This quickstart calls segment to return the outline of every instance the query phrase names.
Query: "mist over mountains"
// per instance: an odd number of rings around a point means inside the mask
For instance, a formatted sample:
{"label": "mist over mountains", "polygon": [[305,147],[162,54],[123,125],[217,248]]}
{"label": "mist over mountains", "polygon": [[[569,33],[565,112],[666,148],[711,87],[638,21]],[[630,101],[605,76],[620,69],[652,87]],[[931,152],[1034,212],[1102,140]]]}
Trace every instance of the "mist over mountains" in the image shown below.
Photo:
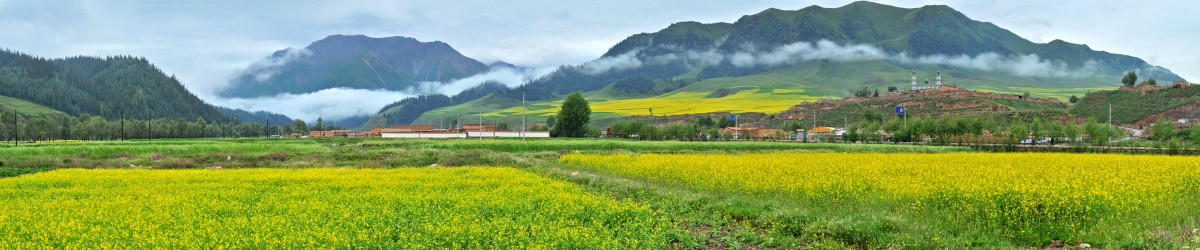
{"label": "mist over mountains", "polygon": [[[328,122],[348,121],[347,128],[372,120],[407,124],[421,115],[396,112],[422,112],[485,98],[494,103],[510,103],[524,95],[529,101],[552,100],[574,91],[596,91],[617,82],[669,81],[666,91],[708,79],[754,75],[814,61],[835,62],[828,67],[840,67],[840,62],[883,62],[903,69],[918,70],[957,69],[1008,75],[1040,83],[1081,81],[1103,87],[1114,83],[1091,81],[1136,70],[1143,78],[1155,78],[1161,81],[1183,80],[1177,74],[1135,57],[1095,50],[1085,45],[1058,40],[1036,44],[994,24],[976,21],[947,6],[935,5],[916,8],[902,8],[868,2],[858,2],[837,8],[809,7],[797,10],[769,9],[742,17],[731,23],[678,22],[656,32],[635,34],[613,45],[599,58],[583,63],[552,68],[526,68],[499,61],[487,64],[461,54],[449,44],[437,41],[424,42],[404,36],[374,38],[361,35],[332,35],[301,48],[283,48],[241,70],[214,99],[206,100],[217,105],[254,112],[261,111],[307,120],[323,117]],[[386,118],[379,115],[390,109]]]}

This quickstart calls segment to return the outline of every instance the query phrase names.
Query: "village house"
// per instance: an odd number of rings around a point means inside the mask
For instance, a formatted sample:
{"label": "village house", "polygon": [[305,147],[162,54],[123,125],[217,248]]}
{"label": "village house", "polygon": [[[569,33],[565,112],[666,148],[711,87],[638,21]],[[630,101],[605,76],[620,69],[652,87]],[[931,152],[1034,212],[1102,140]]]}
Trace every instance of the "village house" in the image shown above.
{"label": "village house", "polygon": [[349,130],[332,130],[328,131],[309,131],[309,138],[330,137],[346,137],[357,136],[356,132]]}
{"label": "village house", "polygon": [[387,128],[393,131],[412,132],[433,132],[437,129],[432,125],[394,125]]}
{"label": "village house", "polygon": [[458,132],[492,132],[499,131],[496,125],[492,124],[461,124]]}
{"label": "village house", "polygon": [[719,130],[719,133],[724,134],[730,134],[734,135],[734,139],[753,139],[776,138],[782,138],[786,135],[783,130],[779,129],[758,128],[750,127],[727,127]]}
{"label": "village house", "polygon": [[808,141],[832,141],[841,138],[844,132],[844,129],[828,127],[816,127],[806,131],[805,135]]}
{"label": "village house", "polygon": [[381,137],[383,128],[380,126],[376,126],[366,131],[363,131],[366,133],[359,133],[364,137]]}

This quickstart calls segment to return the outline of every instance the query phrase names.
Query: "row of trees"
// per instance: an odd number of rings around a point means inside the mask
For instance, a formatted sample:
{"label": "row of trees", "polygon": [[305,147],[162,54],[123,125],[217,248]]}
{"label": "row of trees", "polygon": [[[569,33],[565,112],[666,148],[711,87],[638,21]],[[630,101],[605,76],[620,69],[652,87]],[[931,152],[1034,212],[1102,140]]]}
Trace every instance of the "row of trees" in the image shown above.
{"label": "row of trees", "polygon": [[[1131,87],[1137,84],[1138,77],[1135,71],[1130,71],[1123,77],[1121,81],[1124,86]],[[1157,81],[1153,78],[1150,78],[1142,82],[1142,84],[1153,85],[1157,85]]]}
{"label": "row of trees", "polygon": [[[626,121],[620,121],[613,124],[610,131],[613,135],[618,136],[643,140],[697,140],[701,141],[712,140],[726,140],[735,138],[732,133],[720,133],[721,128],[732,127],[736,125],[735,121],[723,116],[717,119],[707,116],[703,116],[693,120],[681,123],[676,123],[661,127],[657,126],[645,121],[634,120]],[[800,127],[798,122],[793,122],[786,127]],[[748,135],[742,135],[737,138],[748,138]]]}
{"label": "row of trees", "polygon": [[[143,120],[139,119],[109,120],[103,117],[84,114],[79,117],[60,115],[39,115],[27,116],[11,111],[0,113],[0,140],[9,141],[16,139],[27,141],[62,140],[105,140],[171,138],[215,138],[260,137],[271,135],[284,135],[294,133],[307,134],[310,129],[304,121],[298,119],[288,124],[266,126],[256,122],[241,123],[233,122],[228,123],[207,121],[203,118],[198,118],[192,122],[181,118],[175,119],[161,119]],[[321,118],[311,130],[331,130],[344,128],[323,125]]]}
{"label": "row of trees", "polygon": [[1031,144],[1047,143],[1051,144],[1083,142],[1099,145],[1107,143],[1111,140],[1122,139],[1125,135],[1123,130],[1090,120],[1082,124],[1067,123],[1057,120],[1044,121],[1040,117],[1026,118],[1015,116],[1009,119],[997,120],[989,116],[961,116],[955,117],[944,116],[940,117],[916,117],[908,119],[907,126],[902,118],[895,118],[886,120],[866,118],[847,127],[842,140],[849,142],[882,142],[886,141],[943,144],[979,144],[983,143],[994,144],[1017,144],[1027,140]]}

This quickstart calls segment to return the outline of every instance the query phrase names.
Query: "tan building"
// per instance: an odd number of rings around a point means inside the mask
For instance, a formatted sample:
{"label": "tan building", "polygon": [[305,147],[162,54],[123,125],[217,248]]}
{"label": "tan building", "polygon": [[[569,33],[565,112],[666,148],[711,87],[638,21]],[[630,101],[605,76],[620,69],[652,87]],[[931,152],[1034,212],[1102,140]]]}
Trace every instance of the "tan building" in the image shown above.
{"label": "tan building", "polygon": [[499,131],[495,125],[491,124],[461,124],[459,131],[461,132],[465,132],[469,131],[474,132],[494,132]]}
{"label": "tan building", "polygon": [[381,126],[377,126],[363,132],[365,132],[366,133],[361,133],[362,136],[367,137],[381,137],[383,128]]}
{"label": "tan building", "polygon": [[388,128],[396,131],[419,132],[430,132],[435,131],[435,127],[432,125],[394,125]]}
{"label": "tan building", "polygon": [[356,136],[355,131],[347,130],[332,130],[328,131],[309,131],[309,138],[326,137],[345,137]]}

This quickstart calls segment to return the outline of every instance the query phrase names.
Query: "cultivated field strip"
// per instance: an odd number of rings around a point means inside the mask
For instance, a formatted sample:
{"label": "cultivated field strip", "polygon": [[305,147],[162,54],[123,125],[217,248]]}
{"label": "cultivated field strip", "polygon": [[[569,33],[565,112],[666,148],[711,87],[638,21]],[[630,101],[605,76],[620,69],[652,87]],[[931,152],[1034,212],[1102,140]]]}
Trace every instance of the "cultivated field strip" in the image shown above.
{"label": "cultivated field strip", "polygon": [[823,211],[819,218],[841,218],[852,223],[856,220],[877,221],[881,237],[870,239],[869,245],[914,245],[911,241],[960,240],[962,245],[1041,245],[1052,240],[1067,242],[1098,244],[1112,247],[1135,246],[1147,240],[1198,240],[1196,229],[1200,224],[1195,216],[1200,214],[1200,157],[1069,154],[965,153],[923,154],[901,153],[817,153],[676,154],[567,154],[559,161],[586,170],[637,178],[657,183],[687,187],[714,193],[731,193],[791,203],[801,210]]}
{"label": "cultivated field strip", "polygon": [[500,167],[468,167],[464,168],[385,169],[255,169],[233,170],[99,170],[67,169],[0,179],[0,244],[6,248],[304,248],[320,247],[357,248],[632,248],[663,248],[670,225],[655,218],[653,212],[643,205],[587,194],[572,184],[540,177],[517,169]]}

